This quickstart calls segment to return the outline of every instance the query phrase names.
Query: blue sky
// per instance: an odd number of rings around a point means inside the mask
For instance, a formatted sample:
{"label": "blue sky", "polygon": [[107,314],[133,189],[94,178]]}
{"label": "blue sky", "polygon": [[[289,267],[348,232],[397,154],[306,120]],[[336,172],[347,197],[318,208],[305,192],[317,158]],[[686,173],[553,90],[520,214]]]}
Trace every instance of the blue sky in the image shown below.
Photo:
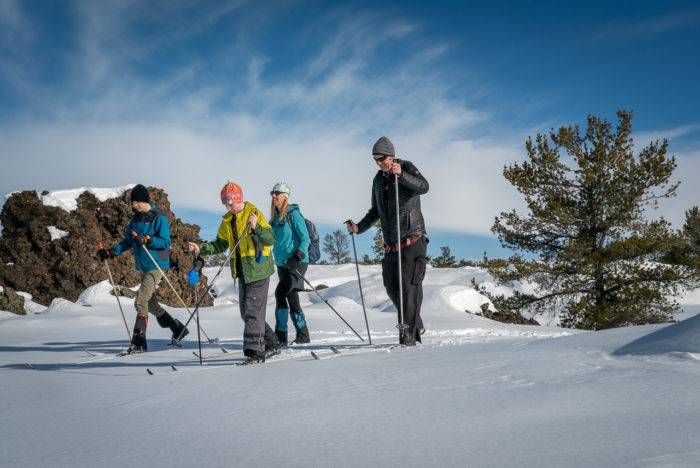
{"label": "blue sky", "polygon": [[[220,210],[218,191],[228,178],[243,184],[246,197],[265,210],[271,185],[285,179],[293,188],[292,198],[325,233],[349,218],[359,219],[369,207],[369,184],[375,168],[369,155],[372,142],[382,135],[390,136],[400,155],[416,163],[432,184],[423,202],[433,253],[447,243],[458,257],[505,254],[488,230],[499,211],[522,206],[522,202],[500,175],[504,165],[523,159],[526,137],[562,125],[583,123],[588,113],[614,119],[617,109],[634,110],[635,141],[639,146],[655,138],[668,137],[679,166],[675,177],[682,182],[677,198],[663,204],[658,212],[679,224],[684,210],[700,200],[700,190],[693,181],[700,171],[700,92],[696,83],[700,72],[700,6],[695,2],[321,2],[255,2],[29,1],[1,0],[0,5],[0,164],[0,191],[122,185],[139,181],[167,189],[176,213],[186,221],[202,224],[206,235],[214,232]],[[363,253],[371,240],[368,234],[358,239]]]}

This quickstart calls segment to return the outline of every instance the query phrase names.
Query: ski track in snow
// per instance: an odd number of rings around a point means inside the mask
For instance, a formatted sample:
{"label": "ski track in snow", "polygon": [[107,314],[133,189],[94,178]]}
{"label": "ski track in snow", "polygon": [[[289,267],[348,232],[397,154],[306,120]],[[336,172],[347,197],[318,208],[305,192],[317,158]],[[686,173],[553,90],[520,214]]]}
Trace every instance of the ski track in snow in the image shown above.
{"label": "ski track in snow", "polygon": [[[468,286],[471,278],[487,279],[479,269],[428,269],[425,284],[423,344],[412,348],[388,348],[397,341],[396,313],[384,293],[379,266],[361,267],[373,344],[387,346],[370,348],[359,340],[312,291],[300,294],[311,332],[312,344],[292,346],[267,363],[240,367],[242,338],[236,287],[226,270],[215,288],[215,306],[201,309],[202,326],[219,343],[202,343],[205,367],[199,367],[195,326],[180,350],[165,347],[170,335],[152,320],[148,330],[150,352],[126,357],[111,357],[129,344],[114,297],[106,280],[84,291],[76,303],[57,298],[47,307],[34,303],[26,293],[28,315],[22,317],[0,311],[0,419],[4,430],[0,442],[0,466],[229,466],[556,466],[698,466],[700,454],[696,440],[700,419],[700,350],[695,347],[697,305],[685,305],[686,321],[670,326],[649,326],[594,332],[496,323],[474,314],[483,299]],[[353,265],[311,267],[308,277],[312,283],[330,286],[320,292],[368,340]],[[274,278],[268,303],[268,323],[274,325]],[[136,318],[132,300],[122,300],[130,326]],[[185,310],[166,307],[177,319],[186,320]],[[204,271],[211,279],[215,268]]]}

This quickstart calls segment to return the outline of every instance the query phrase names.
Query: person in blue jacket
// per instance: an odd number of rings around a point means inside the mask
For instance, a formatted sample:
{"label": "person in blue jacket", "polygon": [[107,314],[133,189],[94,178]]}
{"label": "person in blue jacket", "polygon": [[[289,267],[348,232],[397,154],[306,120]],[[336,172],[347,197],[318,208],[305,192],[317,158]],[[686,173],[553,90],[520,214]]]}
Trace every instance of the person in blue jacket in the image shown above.
{"label": "person in blue jacket", "polygon": [[308,267],[308,251],[310,244],[310,238],[304,218],[297,204],[289,204],[290,188],[285,182],[280,182],[275,185],[270,193],[272,197],[270,223],[276,239],[273,250],[279,281],[275,291],[276,305],[276,321],[275,332],[281,346],[288,344],[288,319],[290,315],[296,332],[294,343],[310,343],[310,338],[305,316],[300,305],[298,291],[304,289],[304,276]]}
{"label": "person in blue jacket", "polygon": [[[189,333],[181,322],[171,316],[158,302],[155,293],[162,276],[161,272],[151,258],[156,261],[161,270],[170,269],[170,248],[171,244],[169,223],[167,218],[155,205],[150,203],[150,197],[146,186],[138,184],[131,191],[130,198],[134,214],[126,228],[123,241],[110,249],[102,248],[96,253],[99,259],[104,260],[118,256],[130,248],[134,257],[136,269],[141,273],[141,284],[135,300],[137,316],[128,353],[147,352],[146,332],[149,312],[155,316],[160,327],[171,329],[173,340],[177,338],[184,329],[183,337]],[[145,251],[144,246],[150,254]]]}

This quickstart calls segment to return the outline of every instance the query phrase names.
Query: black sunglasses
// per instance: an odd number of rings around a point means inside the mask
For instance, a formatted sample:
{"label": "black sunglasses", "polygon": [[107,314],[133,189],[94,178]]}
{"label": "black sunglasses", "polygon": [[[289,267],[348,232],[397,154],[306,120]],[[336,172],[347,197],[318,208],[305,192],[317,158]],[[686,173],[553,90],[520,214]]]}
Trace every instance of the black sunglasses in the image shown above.
{"label": "black sunglasses", "polygon": [[277,196],[281,194],[284,194],[284,192],[275,191],[271,191],[270,193],[271,197],[273,195]]}
{"label": "black sunglasses", "polygon": [[[390,156],[384,155],[373,155],[373,158],[376,163],[382,162]],[[380,157],[377,157],[378,156]]]}

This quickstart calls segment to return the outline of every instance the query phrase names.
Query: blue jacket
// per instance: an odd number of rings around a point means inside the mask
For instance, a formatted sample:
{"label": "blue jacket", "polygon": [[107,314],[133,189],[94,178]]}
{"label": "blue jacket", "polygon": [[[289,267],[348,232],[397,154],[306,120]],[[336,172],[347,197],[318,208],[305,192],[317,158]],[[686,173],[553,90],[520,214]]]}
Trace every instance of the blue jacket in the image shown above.
{"label": "blue jacket", "polygon": [[276,213],[270,224],[276,239],[273,249],[276,266],[283,266],[285,261],[293,255],[296,250],[300,250],[305,256],[301,263],[308,263],[308,251],[310,244],[310,238],[307,230],[305,221],[301,213],[297,204],[288,205],[287,214],[284,221],[279,220]]}
{"label": "blue jacket", "polygon": [[134,214],[126,228],[124,240],[113,248],[113,252],[116,257],[128,249],[132,249],[137,271],[145,272],[157,269],[148,255],[140,245],[134,241],[131,233],[133,229],[136,233],[150,236],[150,242],[147,248],[161,269],[170,269],[170,248],[171,244],[169,223],[166,217],[155,205],[151,205],[151,209],[145,213],[138,212]]}

